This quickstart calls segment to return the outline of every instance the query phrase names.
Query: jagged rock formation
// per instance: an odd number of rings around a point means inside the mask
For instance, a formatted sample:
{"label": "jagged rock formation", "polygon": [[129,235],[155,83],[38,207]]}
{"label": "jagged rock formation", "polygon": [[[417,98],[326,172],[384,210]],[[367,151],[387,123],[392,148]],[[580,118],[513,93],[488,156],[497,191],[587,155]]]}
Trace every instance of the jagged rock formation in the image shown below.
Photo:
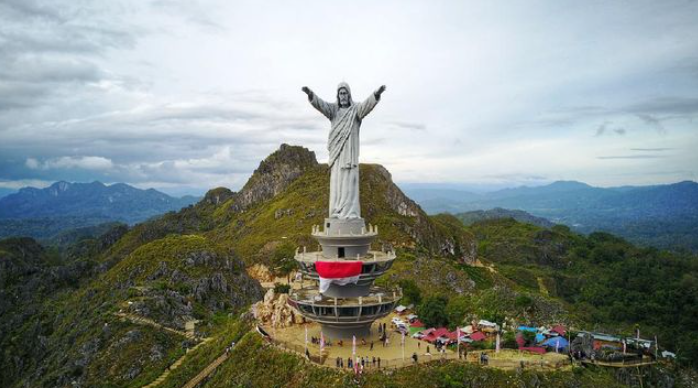
{"label": "jagged rock formation", "polygon": [[262,202],[272,198],[287,188],[291,182],[310,169],[315,168],[318,164],[314,153],[303,147],[282,144],[279,149],[263,160],[238,195],[232,208],[236,211],[241,211],[254,204]]}
{"label": "jagged rock formation", "polygon": [[216,206],[221,204],[234,197],[236,193],[227,188],[221,187],[217,187],[219,188],[212,189],[208,191],[202,201],[203,203]]}
{"label": "jagged rock formation", "polygon": [[259,321],[270,326],[279,328],[282,327],[287,327],[292,325],[305,323],[305,319],[287,304],[288,294],[281,293],[277,295],[272,288],[265,295],[263,301],[255,303],[252,307],[254,317]]}
{"label": "jagged rock formation", "polygon": [[255,264],[247,268],[248,273],[252,278],[257,280],[260,282],[270,282],[274,281],[274,277],[269,270],[268,267],[262,264]]}

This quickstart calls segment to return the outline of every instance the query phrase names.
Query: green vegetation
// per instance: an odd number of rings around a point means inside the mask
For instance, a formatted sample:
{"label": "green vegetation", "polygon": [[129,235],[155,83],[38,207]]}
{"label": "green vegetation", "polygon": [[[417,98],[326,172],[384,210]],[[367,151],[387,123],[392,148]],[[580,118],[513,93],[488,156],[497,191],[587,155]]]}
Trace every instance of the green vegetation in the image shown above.
{"label": "green vegetation", "polygon": [[272,269],[274,275],[280,277],[287,276],[287,283],[290,283],[290,278],[288,278],[291,272],[297,269],[297,264],[294,258],[296,247],[296,245],[292,244],[286,241],[275,248],[269,267]]}
{"label": "green vegetation", "polygon": [[432,296],[426,298],[417,308],[417,313],[423,323],[428,327],[441,327],[447,325],[449,317],[446,308],[448,300],[445,296]]}
{"label": "green vegetation", "polygon": [[160,386],[162,388],[177,388],[181,387],[195,376],[218,357],[234,342],[237,342],[251,329],[249,324],[231,319],[227,319],[226,322],[220,324],[218,330],[213,334],[214,340],[197,348],[192,352],[188,353],[183,363],[176,369],[172,370],[165,380]]}
{"label": "green vegetation", "polygon": [[[539,289],[536,280],[539,276],[551,296],[561,298],[577,321],[590,328],[601,325],[606,331],[631,332],[635,324],[639,324],[643,335],[651,338],[656,334],[661,345],[676,351],[683,363],[698,366],[698,330],[695,324],[698,319],[698,260],[690,254],[671,253],[651,248],[638,248],[622,239],[606,233],[593,233],[587,237],[571,232],[567,227],[557,226],[549,230],[508,220],[494,220],[474,224],[469,228],[479,241],[480,258],[496,263],[498,271],[523,290],[533,291]],[[535,302],[519,295],[514,302],[517,309],[535,309]]]}
{"label": "green vegetation", "polygon": [[288,294],[291,288],[289,284],[274,283],[274,290],[275,294]]}
{"label": "green vegetation", "polygon": [[[353,384],[352,374],[313,366],[300,357],[274,349],[235,318],[262,295],[258,284],[248,277],[243,264],[264,263],[281,277],[290,270],[296,246],[316,247],[308,232],[326,216],[328,177],[326,166],[317,165],[308,154],[292,156],[283,153],[303,152],[288,146],[264,162],[239,194],[223,188],[211,190],[200,203],[125,230],[122,225],[100,237],[77,236],[65,250],[45,249],[32,240],[14,239],[0,242],[0,342],[3,369],[1,386],[72,386],[72,380],[89,387],[137,387],[153,380],[197,342],[162,327],[183,331],[185,322],[198,318],[196,333],[215,338],[188,354],[166,381],[164,387],[179,387],[221,354],[231,342],[240,340],[231,355],[205,386],[345,386]],[[428,216],[398,190],[385,169],[376,165],[361,165],[362,212],[369,223],[379,225],[380,237],[373,249],[395,249],[398,257],[390,271],[376,284],[403,288],[403,303],[414,303],[426,325],[454,327],[476,319],[537,324],[571,322],[578,327],[602,327],[605,331],[630,332],[638,322],[643,336],[657,333],[661,344],[677,351],[685,364],[696,365],[696,298],[698,294],[695,257],[639,248],[608,234],[578,235],[561,225],[546,229],[509,220],[482,221],[465,228],[453,215]],[[569,386],[615,386],[613,376],[602,371],[588,371],[516,374],[451,363],[405,368],[390,374],[367,374],[362,386]],[[481,263],[494,267],[472,267],[465,263]],[[133,317],[148,318],[146,323],[134,321]],[[507,335],[504,343],[513,343],[513,337]]]}
{"label": "green vegetation", "polygon": [[418,305],[421,303],[422,299],[421,290],[413,280],[409,279],[402,279],[397,283],[402,290],[403,294],[403,298],[402,302],[407,305],[411,304]]}

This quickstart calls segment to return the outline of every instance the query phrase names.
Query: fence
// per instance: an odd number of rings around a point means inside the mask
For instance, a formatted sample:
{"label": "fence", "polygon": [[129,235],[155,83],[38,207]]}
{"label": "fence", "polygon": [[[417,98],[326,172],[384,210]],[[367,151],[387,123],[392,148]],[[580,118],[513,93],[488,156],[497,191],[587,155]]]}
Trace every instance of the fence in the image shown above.
{"label": "fence", "polygon": [[[488,359],[485,365],[505,369],[512,369],[520,367],[534,369],[557,369],[570,364],[570,359],[550,360],[541,356],[527,355],[527,359],[497,358],[494,350],[472,350],[459,357],[458,353],[452,351],[438,352],[432,355],[418,354],[416,362],[410,354],[405,353],[405,358],[381,359],[379,364],[373,364],[373,356],[368,356],[369,361],[364,367],[364,371],[379,370],[392,370],[419,364],[424,364],[433,362],[456,361],[471,363],[480,363],[479,357],[482,353],[488,355]],[[289,352],[295,353],[303,358],[307,358],[304,346],[281,341],[276,339],[268,338],[269,342],[279,349]],[[318,354],[314,345],[309,353],[311,363],[330,368],[336,368],[336,358]],[[343,363],[343,369],[349,369],[345,357]],[[357,357],[367,356],[357,353]]]}
{"label": "fence", "polygon": [[[416,362],[410,354],[405,354],[405,358],[385,359],[380,359],[380,368],[377,360],[375,366],[373,363],[373,356],[365,356],[370,361],[364,366],[365,370],[374,370],[395,369],[409,366],[417,364],[425,364],[431,362],[451,360],[458,360],[458,353],[447,352],[443,353],[437,353],[433,355],[418,355]],[[305,346],[290,343],[271,338],[266,339],[276,347],[284,351],[295,353],[302,357],[307,358]],[[310,361],[318,365],[332,368],[336,368],[335,357],[310,353]],[[347,360],[343,359],[344,368],[348,370]],[[361,358],[362,354],[357,354],[357,358]]]}

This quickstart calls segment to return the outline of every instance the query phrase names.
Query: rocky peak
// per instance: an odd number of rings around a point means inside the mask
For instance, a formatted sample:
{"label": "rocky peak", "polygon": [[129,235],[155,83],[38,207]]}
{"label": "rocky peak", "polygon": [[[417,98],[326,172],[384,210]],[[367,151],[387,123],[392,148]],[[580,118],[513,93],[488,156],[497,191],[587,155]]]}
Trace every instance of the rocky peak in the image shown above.
{"label": "rocky peak", "polygon": [[210,190],[207,192],[202,201],[207,204],[217,206],[227,201],[231,198],[235,196],[236,193],[227,188],[223,187],[219,187]]}
{"label": "rocky peak", "polygon": [[384,188],[384,192],[385,200],[389,207],[395,212],[403,216],[416,217],[420,215],[420,207],[412,200],[406,196],[392,180],[391,174],[383,165],[374,164],[370,166],[375,173],[370,176],[375,179],[375,182],[370,182],[369,184],[377,185]]}
{"label": "rocky peak", "polygon": [[307,171],[318,166],[315,153],[303,147],[282,144],[279,149],[263,160],[240,192],[239,197],[234,206],[234,210],[238,211],[243,210],[253,204],[268,200],[284,190],[297,178]]}
{"label": "rocky peak", "polygon": [[60,181],[55,183],[50,187],[50,193],[55,196],[70,189],[71,185],[71,183],[64,181]]}

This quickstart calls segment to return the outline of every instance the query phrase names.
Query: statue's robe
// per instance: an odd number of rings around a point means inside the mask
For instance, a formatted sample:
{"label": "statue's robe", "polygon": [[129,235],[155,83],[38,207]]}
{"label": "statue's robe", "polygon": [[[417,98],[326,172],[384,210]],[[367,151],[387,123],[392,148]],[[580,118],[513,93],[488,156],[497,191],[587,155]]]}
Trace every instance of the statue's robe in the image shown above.
{"label": "statue's robe", "polygon": [[[358,104],[353,103],[348,107],[340,108],[338,103],[327,103],[314,93],[310,101],[313,106],[331,121],[331,129],[328,142],[330,177],[330,189],[329,212],[330,218],[349,219],[360,218],[359,185],[359,133],[362,120],[378,104],[378,100],[373,93],[364,101]],[[338,89],[345,86],[350,93],[348,85],[341,85]]]}

